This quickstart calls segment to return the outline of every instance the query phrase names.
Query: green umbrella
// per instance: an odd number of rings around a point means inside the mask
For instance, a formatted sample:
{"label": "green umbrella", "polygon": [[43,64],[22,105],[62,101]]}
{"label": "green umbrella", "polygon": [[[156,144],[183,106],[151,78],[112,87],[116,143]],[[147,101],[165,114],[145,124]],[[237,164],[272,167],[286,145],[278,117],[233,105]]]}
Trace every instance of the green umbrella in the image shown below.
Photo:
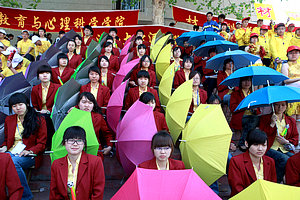
{"label": "green umbrella", "polygon": [[75,71],[71,77],[71,78],[76,79],[77,75],[78,72],[83,68],[88,65],[90,66],[95,64],[96,63],[91,60],[87,58],[76,68],[76,69]]}
{"label": "green umbrella", "polygon": [[87,58],[90,54],[91,56],[91,54],[97,46],[98,44],[99,43],[94,40],[91,40],[91,41],[86,51],[86,56]]}
{"label": "green umbrella", "polygon": [[52,138],[52,144],[51,151],[53,151],[53,153],[49,156],[51,156],[51,160],[52,162],[57,159],[61,158],[67,155],[67,151],[63,145],[61,145],[64,133],[66,129],[72,126],[79,126],[83,128],[85,130],[87,143],[86,153],[94,155],[97,155],[98,151],[99,145],[94,129],[90,112],[84,111],[74,108],[65,118],[61,124],[59,128],[55,133]]}

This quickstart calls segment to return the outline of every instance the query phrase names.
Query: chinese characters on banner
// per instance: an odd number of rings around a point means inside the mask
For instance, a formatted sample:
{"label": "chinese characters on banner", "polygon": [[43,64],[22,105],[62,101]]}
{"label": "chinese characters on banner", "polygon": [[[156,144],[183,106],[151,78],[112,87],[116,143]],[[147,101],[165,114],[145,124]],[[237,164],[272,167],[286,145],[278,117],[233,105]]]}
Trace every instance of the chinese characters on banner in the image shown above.
{"label": "chinese characters on banner", "polygon": [[271,20],[271,19],[276,20],[274,10],[272,6],[273,5],[266,4],[254,3],[254,5],[256,13],[258,19],[262,19]]}
{"label": "chinese characters on banner", "polygon": [[80,27],[85,25],[98,26],[118,26],[137,25],[138,19],[139,10],[121,10],[123,11],[115,10],[87,11],[49,11],[37,10],[19,9],[3,7],[0,7],[0,27],[3,28],[17,29],[22,30],[37,31],[41,27],[45,28],[47,32],[59,32],[60,30],[69,31],[72,29],[77,32],[80,32]]}
{"label": "chinese characters on banner", "polygon": [[[189,23],[187,24],[202,26],[207,21],[206,14],[206,13],[196,11],[180,7],[176,6],[172,6],[173,19],[178,22]],[[234,31],[236,22],[241,20],[238,20],[226,18],[225,20],[232,31],[233,29]],[[257,24],[249,23],[248,27],[255,27],[256,25]],[[217,17],[213,17],[213,21],[214,20],[218,22],[218,18]]]}

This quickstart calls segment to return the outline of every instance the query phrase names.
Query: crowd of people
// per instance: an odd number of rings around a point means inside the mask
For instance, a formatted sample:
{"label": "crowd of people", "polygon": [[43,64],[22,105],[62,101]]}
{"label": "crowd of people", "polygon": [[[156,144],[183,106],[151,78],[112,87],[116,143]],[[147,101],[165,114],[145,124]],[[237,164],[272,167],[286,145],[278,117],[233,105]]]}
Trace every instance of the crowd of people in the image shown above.
{"label": "crowd of people", "polygon": [[[165,33],[170,35],[168,42],[173,47],[169,63],[175,63],[174,90],[188,80],[193,80],[193,95],[187,119],[192,115],[200,104],[221,104],[224,109],[229,108],[232,115],[228,122],[234,134],[240,136],[238,143],[232,140],[230,150],[235,151],[237,145],[243,153],[229,160],[228,177],[232,196],[240,192],[258,179],[262,179],[296,186],[300,185],[299,153],[294,155],[299,142],[300,116],[300,108],[299,103],[278,102],[274,104],[274,111],[267,114],[260,108],[243,111],[234,111],[240,102],[253,91],[251,77],[241,78],[239,87],[228,87],[219,84],[236,70],[232,59],[225,60],[221,71],[206,69],[206,61],[220,53],[214,48],[209,49],[207,57],[196,56],[193,51],[196,47],[185,41],[183,46],[178,46],[171,33]],[[16,93],[9,97],[9,107],[11,114],[5,120],[5,139],[0,149],[1,169],[0,186],[7,186],[0,189],[0,198],[4,199],[8,196],[13,199],[33,199],[24,171],[33,166],[38,169],[42,161],[43,152],[51,147],[51,141],[55,130],[50,116],[58,88],[69,80],[77,67],[84,61],[87,48],[92,40],[96,40],[92,26],[87,25],[83,28],[84,36],[77,35],[66,43],[67,53],[58,53],[57,58],[58,67],[53,68],[48,65],[40,65],[37,71],[37,78],[41,83],[33,86],[30,100],[25,94]],[[64,133],[62,143],[68,153],[65,157],[55,160],[51,167],[51,176],[50,199],[68,199],[75,195],[77,199],[103,199],[105,178],[102,160],[114,150],[112,141],[115,135],[108,125],[105,116],[108,103],[112,93],[112,87],[115,76],[120,68],[120,52],[125,42],[117,36],[117,29],[111,28],[98,58],[97,65],[90,67],[88,71],[89,83],[81,86],[79,98],[75,108],[91,113],[94,130],[99,143],[99,154],[95,156],[85,153],[86,143],[86,134],[83,128],[71,125]],[[213,13],[207,12],[207,22],[203,23],[202,31],[215,31],[227,40],[238,44],[239,49],[260,56],[261,65],[273,68],[289,77],[283,84],[299,87],[300,45],[300,28],[292,24],[287,25],[283,23],[266,25],[261,19],[257,20],[257,27],[252,29],[248,27],[249,17],[237,23],[234,31],[226,23],[225,15],[219,15],[219,23],[212,20]],[[129,88],[124,101],[124,109],[128,110],[137,99],[152,107],[158,133],[153,136],[152,145],[153,158],[138,165],[143,168],[163,170],[179,170],[185,168],[184,163],[170,158],[174,148],[173,141],[164,114],[158,93],[158,80],[156,76],[155,65],[150,57],[151,43],[144,40],[144,31],[140,29],[136,31],[132,47],[133,58],[140,58],[140,61],[130,73]],[[11,45],[5,30],[0,29],[0,51],[1,55],[0,74],[2,79],[21,72],[25,75],[25,71],[31,62],[38,61],[52,44],[52,39],[46,36],[45,29],[40,28],[37,35],[32,35],[26,30],[22,30],[22,38],[17,44],[16,48]],[[56,42],[65,34],[61,31]],[[202,40],[200,46],[208,41]]]}

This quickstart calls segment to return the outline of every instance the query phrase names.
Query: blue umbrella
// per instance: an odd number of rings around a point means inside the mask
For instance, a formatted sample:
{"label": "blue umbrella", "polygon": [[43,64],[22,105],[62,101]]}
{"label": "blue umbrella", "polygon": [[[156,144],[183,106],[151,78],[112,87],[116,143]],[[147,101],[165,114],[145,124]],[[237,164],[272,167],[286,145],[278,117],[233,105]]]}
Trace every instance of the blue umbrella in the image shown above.
{"label": "blue umbrella", "polygon": [[224,38],[215,32],[213,31],[203,31],[196,35],[191,37],[190,38],[188,41],[189,44],[193,44],[192,45],[197,47],[200,46],[200,42],[203,40],[210,41],[221,40],[225,40]]}
{"label": "blue umbrella", "polygon": [[200,46],[196,49],[193,51],[196,56],[209,57],[208,51],[210,50],[208,49],[214,48],[216,49],[218,53],[222,53],[229,50],[238,50],[238,45],[235,43],[230,42],[225,40],[218,40],[214,41],[210,41],[206,43],[205,44]]}
{"label": "blue umbrella", "polygon": [[240,82],[240,78],[250,76],[254,77],[252,79],[252,81],[253,85],[258,86],[256,85],[273,84],[278,83],[285,80],[289,78],[281,73],[271,68],[263,66],[249,66],[251,67],[247,67],[239,69],[233,73],[220,83],[220,85],[224,85],[233,87],[238,86]]}
{"label": "blue umbrella", "polygon": [[247,66],[253,64],[258,60],[260,59],[260,57],[241,50],[236,50],[232,51],[227,51],[223,53],[218,54],[207,61],[206,66],[207,69],[219,70],[218,71],[223,69],[224,60],[229,59],[229,58],[233,60],[236,69]]}
{"label": "blue umbrella", "polygon": [[293,87],[289,86],[270,86],[257,90],[250,94],[245,98],[244,98],[238,106],[235,111],[237,110],[254,108],[259,107],[268,106],[274,103],[282,101],[286,101],[290,103],[295,102],[299,102],[300,100],[300,88]]}
{"label": "blue umbrella", "polygon": [[185,32],[180,35],[176,40],[176,41],[179,46],[183,46],[184,45],[184,41],[190,40],[189,39],[190,37],[195,36],[200,34],[202,32],[193,31],[189,31],[191,32]]}

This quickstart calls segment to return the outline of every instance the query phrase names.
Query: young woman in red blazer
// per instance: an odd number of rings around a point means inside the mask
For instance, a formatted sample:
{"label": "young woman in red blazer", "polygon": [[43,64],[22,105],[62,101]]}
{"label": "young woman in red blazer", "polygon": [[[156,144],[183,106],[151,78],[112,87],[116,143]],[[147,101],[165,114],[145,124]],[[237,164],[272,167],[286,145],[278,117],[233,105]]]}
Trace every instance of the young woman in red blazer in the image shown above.
{"label": "young woman in red blazer", "polygon": [[82,37],[80,35],[76,35],[74,38],[74,40],[76,44],[75,52],[77,55],[81,55],[83,59],[83,61],[86,57],[86,53],[87,47],[83,45],[82,44]]}
{"label": "young woman in red blazer", "polygon": [[237,194],[246,188],[254,182],[259,179],[261,179],[269,181],[276,182],[276,173],[274,160],[264,155],[267,149],[268,141],[267,135],[263,132],[257,129],[255,129],[247,135],[246,144],[248,150],[244,153],[238,155],[231,158],[229,165],[228,178],[229,185],[231,186],[231,197]]}
{"label": "young woman in red blazer", "polygon": [[138,82],[138,86],[133,88],[130,88],[127,94],[125,101],[125,109],[129,109],[132,104],[137,100],[139,99],[140,95],[144,92],[149,92],[153,94],[155,96],[156,106],[155,110],[160,111],[161,109],[161,108],[157,92],[156,90],[149,87],[149,84],[150,76],[148,72],[149,71],[141,70],[140,70],[137,75]]}
{"label": "young woman in red blazer", "polygon": [[137,167],[149,169],[164,170],[181,170],[185,169],[184,163],[182,161],[176,160],[170,158],[174,149],[174,146],[172,138],[168,132],[164,131],[160,131],[154,135],[152,139],[152,142],[151,147],[154,157],[153,159],[144,162],[138,165],[140,166]]}
{"label": "young woman in red blazer", "polygon": [[99,58],[99,62],[98,65],[101,73],[100,80],[99,80],[102,85],[107,86],[110,90],[110,91],[112,90],[112,86],[115,75],[110,69],[109,71],[109,64],[110,66],[109,60],[106,56],[102,56]]}
{"label": "young woman in red blazer", "polygon": [[287,148],[287,146],[298,146],[298,138],[299,136],[297,128],[295,119],[284,114],[286,110],[287,106],[287,102],[277,102],[273,104],[275,113],[270,114],[261,116],[260,121],[259,128],[267,134],[269,142],[268,146],[268,150],[266,154],[267,156],[272,157],[275,161],[276,170],[277,174],[277,181],[280,183],[283,179],[285,172],[285,168],[287,161],[293,154],[293,148]]}
{"label": "young woman in red blazer", "polygon": [[18,200],[22,198],[23,190],[23,188],[19,179],[18,174],[15,167],[13,162],[9,154],[4,153],[0,153],[0,161],[1,165],[0,172],[0,199],[14,199]]}
{"label": "young woman in red blazer", "polygon": [[68,153],[65,157],[58,159],[54,161],[51,167],[51,174],[50,193],[49,200],[67,199],[71,199],[72,193],[76,195],[76,199],[93,200],[99,199],[103,199],[104,188],[105,182],[105,176],[102,162],[100,158],[96,156],[85,153],[83,150],[86,146],[86,134],[83,128],[77,126],[73,126],[66,129],[63,138],[62,145],[64,145]]}
{"label": "young woman in red blazer", "polygon": [[117,29],[115,28],[110,28],[109,31],[109,36],[112,37],[113,41],[112,42],[114,47],[119,48],[117,49],[121,49],[123,48],[123,44],[119,39],[117,35]]}
{"label": "young woman in red blazer", "polygon": [[120,67],[119,65],[118,56],[114,55],[114,54],[113,50],[112,52],[113,46],[111,42],[106,42],[104,46],[104,50],[105,50],[104,54],[101,54],[98,59],[98,61],[99,61],[101,57],[105,55],[109,60],[110,65],[109,66],[109,71],[110,69],[113,73],[117,73],[118,72]]}
{"label": "young woman in red blazer", "polygon": [[175,89],[176,88],[179,87],[181,84],[188,80],[189,80],[189,75],[193,69],[194,61],[192,57],[184,57],[183,62],[183,68],[181,68],[175,73],[173,85]]}
{"label": "young woman in red blazer", "polygon": [[181,48],[179,47],[174,47],[172,53],[173,51],[173,57],[171,57],[170,62],[171,65],[174,61],[175,63],[175,72],[179,70],[181,67],[182,65],[183,67],[183,60],[180,58],[182,53],[181,50]]}
{"label": "young woman in red blazer", "polygon": [[286,171],[285,176],[286,180],[286,184],[289,185],[300,187],[300,153],[297,153],[288,159],[286,166]]}
{"label": "young woman in red blazer", "polygon": [[[0,147],[0,152],[8,152],[11,156],[14,163],[22,185],[24,188],[22,199],[32,199],[33,196],[28,185],[24,171],[26,169],[30,167],[35,165],[36,169],[39,166],[42,160],[42,154],[45,149],[46,142],[47,138],[47,130],[46,123],[44,117],[40,116],[30,105],[29,99],[22,93],[14,93],[9,99],[9,106],[10,112],[14,111],[14,115],[7,116],[5,120],[4,134],[5,138],[1,148]],[[32,157],[33,153],[37,155],[36,157]]]}
{"label": "young woman in red blazer", "polygon": [[76,46],[76,44],[74,40],[70,40],[67,42],[67,46],[68,52],[67,54],[69,62],[68,65],[69,67],[74,69],[74,70],[81,64],[82,60],[82,56],[77,54],[76,54],[75,50]]}
{"label": "young woman in red blazer", "polygon": [[91,26],[89,25],[85,25],[84,28],[84,34],[83,41],[82,45],[88,47],[93,39],[93,36],[94,32]]}
{"label": "young woman in red blazer", "polygon": [[189,113],[193,113],[200,104],[206,104],[207,102],[207,92],[204,90],[200,88],[201,81],[201,77],[200,73],[196,71],[192,71],[189,76],[189,79],[193,79],[193,96],[189,111]]}
{"label": "young woman in red blazer", "polygon": [[233,73],[234,65],[233,60],[231,59],[226,59],[224,62],[223,70],[218,72],[217,77],[217,84],[218,96],[223,100],[224,95],[228,94],[233,88],[232,89],[229,87],[224,85],[220,85],[220,83],[224,80],[230,75]]}
{"label": "young woman in red blazer", "polygon": [[74,69],[69,67],[68,66],[68,61],[69,63],[68,56],[63,53],[59,53],[57,57],[58,63],[58,67],[54,68],[52,68],[52,82],[58,84],[62,84],[67,82],[70,78],[74,72]]}

